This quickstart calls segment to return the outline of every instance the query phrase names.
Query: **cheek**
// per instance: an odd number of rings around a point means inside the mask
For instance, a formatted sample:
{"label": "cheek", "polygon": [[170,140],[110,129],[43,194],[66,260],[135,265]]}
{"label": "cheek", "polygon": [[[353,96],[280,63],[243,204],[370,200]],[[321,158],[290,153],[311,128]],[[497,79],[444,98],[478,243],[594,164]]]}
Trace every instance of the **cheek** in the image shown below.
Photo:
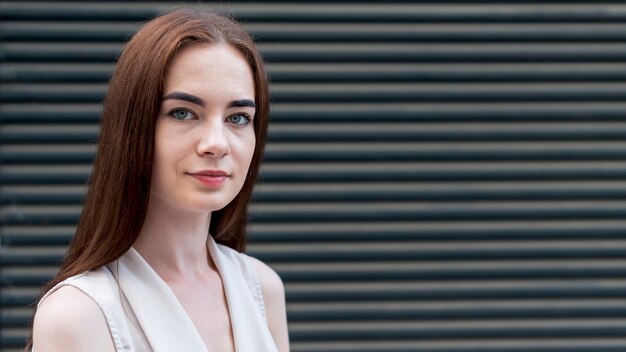
{"label": "cheek", "polygon": [[244,138],[241,135],[238,139],[238,148],[236,148],[235,155],[233,155],[234,159],[233,161],[237,164],[238,173],[239,177],[238,183],[240,188],[244,184],[247,178],[248,174],[254,154],[255,148],[255,136],[253,132],[251,135]]}
{"label": "cheek", "polygon": [[155,150],[153,162],[152,173],[152,177],[153,187],[160,189],[165,182],[166,184],[167,177],[166,172],[166,165],[167,163],[161,149],[157,147]]}
{"label": "cheek", "polygon": [[247,140],[246,147],[245,156],[246,154],[246,164],[249,168],[252,158],[253,158],[256,145],[255,143],[256,139],[254,134],[252,134],[252,136]]}
{"label": "cheek", "polygon": [[168,143],[169,139],[161,134],[157,133],[155,137],[155,143],[152,172],[153,172],[152,179],[162,184],[172,182],[172,178],[175,177],[176,167],[176,156],[180,147],[175,144]]}
{"label": "cheek", "polygon": [[158,178],[159,174],[160,174],[160,170],[163,166],[164,158],[164,152],[165,152],[163,144],[164,139],[162,122],[159,117],[157,121],[155,128],[154,144],[153,153],[153,172],[152,179]]}

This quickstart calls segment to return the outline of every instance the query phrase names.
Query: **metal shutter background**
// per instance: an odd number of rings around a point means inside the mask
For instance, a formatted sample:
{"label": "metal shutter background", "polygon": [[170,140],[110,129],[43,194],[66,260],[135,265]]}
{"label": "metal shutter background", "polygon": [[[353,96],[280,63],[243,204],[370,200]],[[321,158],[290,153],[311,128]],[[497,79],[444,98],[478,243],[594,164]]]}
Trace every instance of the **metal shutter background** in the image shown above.
{"label": "metal shutter background", "polygon": [[[216,9],[229,9],[259,40],[271,74],[273,97],[271,137],[251,216],[249,252],[271,264],[281,275],[286,285],[293,352],[344,351],[519,351],[625,351],[626,342],[626,5],[613,1],[479,2],[443,1],[272,3],[259,2],[205,4]],[[23,340],[39,286],[52,276],[75,227],[94,149],[101,99],[121,45],[140,22],[178,3],[93,1],[71,2],[4,1],[0,2],[0,112],[2,313],[2,351],[16,351]]]}

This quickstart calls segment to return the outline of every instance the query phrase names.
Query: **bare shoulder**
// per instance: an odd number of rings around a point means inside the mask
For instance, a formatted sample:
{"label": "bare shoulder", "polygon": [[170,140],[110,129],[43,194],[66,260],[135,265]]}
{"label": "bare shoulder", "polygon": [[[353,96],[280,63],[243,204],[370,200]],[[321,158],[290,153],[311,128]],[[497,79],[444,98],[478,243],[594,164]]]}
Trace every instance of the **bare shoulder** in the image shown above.
{"label": "bare shoulder", "polygon": [[286,311],[285,294],[284,286],[281,278],[271,267],[254,257],[250,257],[252,266],[253,266],[259,279],[264,298],[269,329],[276,344],[279,352],[287,352],[290,350],[288,332]]}
{"label": "bare shoulder", "polygon": [[281,278],[273,269],[263,262],[253,257],[249,257],[259,279],[264,295],[268,295],[271,297],[266,297],[266,301],[270,298],[276,299],[283,297],[284,301],[284,286]]}
{"label": "bare shoulder", "polygon": [[104,315],[97,304],[88,296],[77,288],[67,285],[56,290],[42,301],[35,314],[33,330],[33,342],[36,352],[79,351],[111,351],[115,350]]}

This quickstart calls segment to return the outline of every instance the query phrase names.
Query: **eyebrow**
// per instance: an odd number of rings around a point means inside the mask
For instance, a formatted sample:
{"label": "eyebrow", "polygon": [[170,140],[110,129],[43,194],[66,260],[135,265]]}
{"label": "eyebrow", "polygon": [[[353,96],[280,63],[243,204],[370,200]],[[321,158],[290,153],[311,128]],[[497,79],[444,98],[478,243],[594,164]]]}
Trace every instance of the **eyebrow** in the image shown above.
{"label": "eyebrow", "polygon": [[241,100],[235,100],[230,103],[228,107],[230,108],[237,107],[249,107],[256,108],[256,105],[254,101],[249,99],[243,99]]}
{"label": "eyebrow", "polygon": [[[206,106],[206,101],[201,98],[191,94],[183,92],[175,91],[168,94],[163,97],[163,100],[173,99],[186,101],[199,106],[204,107]],[[235,100],[230,102],[228,106],[229,108],[242,107],[249,107],[256,108],[256,105],[254,101],[249,99],[242,99],[240,100]]]}
{"label": "eyebrow", "polygon": [[173,92],[168,94],[163,97],[163,100],[173,99],[186,101],[199,106],[204,107],[206,106],[206,102],[202,99],[196,96],[187,93],[176,91]]}

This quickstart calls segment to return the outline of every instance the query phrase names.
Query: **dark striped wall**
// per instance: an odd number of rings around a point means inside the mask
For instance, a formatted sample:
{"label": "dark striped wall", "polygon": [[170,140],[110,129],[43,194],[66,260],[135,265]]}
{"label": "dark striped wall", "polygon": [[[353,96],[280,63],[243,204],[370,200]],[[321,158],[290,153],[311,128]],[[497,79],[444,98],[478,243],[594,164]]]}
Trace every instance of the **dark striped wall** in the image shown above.
{"label": "dark striped wall", "polygon": [[[626,5],[616,1],[478,2],[462,1],[268,3],[260,1],[205,4],[240,18],[259,41],[273,80],[272,128],[262,175],[251,211],[250,253],[271,264],[282,276],[286,285],[293,352],[367,351],[471,352],[486,351],[626,351]],[[2,351],[16,351],[23,339],[40,285],[52,276],[73,233],[92,160],[102,97],[122,43],[147,19],[177,3],[102,1],[42,2],[0,1],[0,111],[1,213]]]}

